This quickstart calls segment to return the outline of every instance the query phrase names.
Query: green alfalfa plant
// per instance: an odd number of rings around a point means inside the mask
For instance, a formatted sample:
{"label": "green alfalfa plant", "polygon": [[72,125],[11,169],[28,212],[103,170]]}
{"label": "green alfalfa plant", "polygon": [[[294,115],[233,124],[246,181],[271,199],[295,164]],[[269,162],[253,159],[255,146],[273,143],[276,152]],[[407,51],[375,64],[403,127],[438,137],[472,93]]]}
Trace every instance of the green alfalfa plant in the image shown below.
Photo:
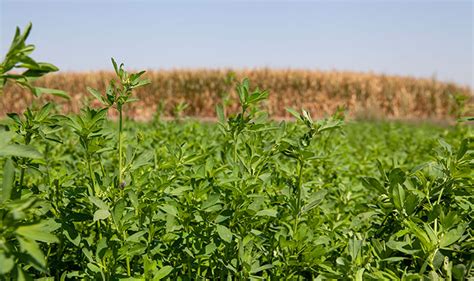
{"label": "green alfalfa plant", "polygon": [[[8,126],[11,131],[1,132],[3,145],[0,145],[0,156],[12,157],[5,160],[2,194],[3,226],[16,232],[11,233],[12,237],[8,238],[9,234],[4,232],[2,236],[7,239],[4,243],[2,264],[6,265],[3,273],[8,272],[8,265],[10,261],[20,264],[34,262],[36,269],[46,271],[45,258],[34,238],[18,235],[18,230],[28,229],[25,227],[18,227],[19,222],[32,214],[41,203],[32,196],[26,202],[22,197],[22,190],[24,186],[25,170],[30,169],[38,169],[39,162],[34,161],[42,158],[41,153],[30,144],[36,138],[61,142],[56,134],[57,130],[54,116],[50,116],[53,104],[47,104],[37,111],[27,108],[22,117],[15,113],[7,114],[13,122]],[[31,83],[38,78],[50,72],[57,71],[56,67],[51,64],[37,62],[28,56],[34,51],[34,45],[25,43],[31,29],[30,23],[23,33],[17,28],[13,41],[4,59],[0,65],[0,94],[3,93],[3,88],[8,81],[27,88],[36,96],[45,93],[68,97],[63,91],[34,87]],[[38,220],[31,230],[33,236],[35,227],[38,231],[45,226],[44,222]],[[12,276],[20,276],[26,274],[20,267],[16,266]],[[49,242],[57,242],[57,237],[47,234]],[[17,182],[15,168],[20,168],[20,176]],[[22,250],[11,250],[16,248],[15,241],[20,244]],[[15,73],[14,69],[26,69],[20,74]],[[20,258],[24,251],[29,258]],[[17,216],[24,213],[24,217]]]}
{"label": "green alfalfa plant", "polygon": [[[111,80],[108,85],[104,96],[98,91],[89,87],[87,88],[90,93],[105,106],[105,111],[112,107],[113,107],[117,110],[119,115],[118,124],[118,141],[117,145],[118,161],[118,169],[114,186],[120,188],[122,195],[127,184],[124,178],[125,169],[131,165],[126,164],[124,159],[123,142],[123,134],[124,114],[123,109],[126,104],[138,100],[132,96],[134,90],[150,83],[150,80],[141,78],[145,71],[141,71],[136,73],[129,73],[124,68],[124,64],[117,65],[116,61],[112,58],[112,62],[118,81],[114,80]],[[126,265],[127,275],[131,276],[130,256],[126,256]],[[126,233],[123,231],[123,238],[126,239]]]}
{"label": "green alfalfa plant", "polygon": [[[8,51],[0,65],[0,97],[3,93],[3,89],[6,84],[10,82],[29,89],[34,96],[38,96],[45,93],[60,96],[64,98],[70,97],[63,91],[38,87],[34,86],[32,83],[39,78],[49,73],[57,71],[57,67],[49,63],[41,62],[37,62],[29,56],[35,49],[34,44],[27,44],[26,41],[31,31],[32,25],[30,22],[22,33],[18,26]],[[52,126],[52,119],[48,116],[53,106],[52,104],[46,104],[40,110],[36,111],[29,108],[25,111],[23,121],[17,113],[7,114],[14,121],[13,128],[21,137],[23,143],[10,143],[15,140],[13,136],[9,137],[9,142],[0,147],[0,156],[14,156],[17,163],[22,162],[20,186],[23,182],[24,174],[27,164],[31,158],[38,157],[39,153],[34,148],[29,145],[31,140],[35,137],[40,137],[57,141],[59,140],[44,131],[44,125]],[[15,70],[24,70],[20,74],[15,72]]]}
{"label": "green alfalfa plant", "polygon": [[240,112],[235,115],[230,115],[226,120],[226,113],[225,115],[224,105],[218,104],[216,107],[217,116],[222,130],[232,144],[232,150],[233,148],[232,157],[234,162],[237,162],[238,149],[240,136],[246,131],[254,131],[265,125],[261,124],[258,124],[259,118],[264,117],[261,112],[256,110],[257,105],[262,101],[268,98],[268,92],[257,88],[252,91],[250,88],[250,83],[248,78],[246,78],[235,87],[239,98],[240,108]]}
{"label": "green alfalfa plant", "polygon": [[320,137],[327,132],[335,130],[342,126],[344,117],[339,110],[331,118],[325,119],[319,122],[315,122],[308,111],[302,110],[301,114],[291,109],[287,109],[297,120],[305,125],[305,133],[296,139],[285,138],[280,145],[280,151],[286,156],[295,159],[297,163],[297,175],[293,189],[295,194],[295,198],[290,205],[293,212],[294,219],[293,226],[293,234],[296,234],[298,224],[300,216],[316,206],[321,200],[320,196],[316,196],[315,200],[305,205],[304,203],[303,188],[303,173],[306,164],[321,157],[321,155],[316,154],[310,146],[313,140]]}
{"label": "green alfalfa plant", "polygon": [[[39,209],[48,209],[48,203],[40,199],[24,186],[24,180],[27,169],[34,169],[40,172],[39,167],[42,163],[43,155],[31,145],[33,140],[40,139],[47,141],[62,142],[57,133],[61,129],[57,122],[57,116],[52,115],[53,104],[48,103],[36,111],[28,107],[22,116],[15,113],[9,113],[8,117],[13,121],[7,125],[8,131],[0,131],[0,156],[6,157],[3,173],[2,192],[0,203],[1,231],[0,262],[2,269],[0,273],[14,279],[22,279],[30,277],[27,271],[29,267],[44,273],[48,273],[47,260],[38,242],[54,243],[58,242],[57,237],[51,233],[61,226],[53,220],[42,220],[44,214]],[[54,65],[42,62],[37,62],[29,56],[34,51],[35,45],[25,43],[33,26],[29,23],[23,32],[17,27],[13,40],[7,53],[0,65],[0,96],[2,95],[4,86],[10,82],[29,89],[33,95],[50,94],[65,98],[69,96],[63,91],[38,87],[31,84],[39,77],[58,70]],[[20,171],[19,181],[16,178],[18,167]],[[27,190],[27,195],[22,194],[22,190]],[[17,70],[24,70],[19,74]]]}
{"label": "green alfalfa plant", "polygon": [[[220,128],[224,138],[222,146],[224,161],[228,163],[229,173],[228,177],[236,179],[224,180],[228,186],[232,186],[226,193],[225,198],[233,198],[227,205],[234,213],[227,226],[223,224],[216,224],[216,231],[219,237],[226,245],[223,255],[226,260],[233,260],[232,264],[225,265],[229,273],[238,278],[248,278],[257,272],[256,268],[251,268],[255,260],[253,254],[247,255],[246,250],[253,252],[252,247],[248,243],[250,237],[245,229],[244,225],[250,223],[249,218],[243,214],[244,210],[242,204],[248,204],[248,194],[255,192],[253,184],[245,185],[246,179],[255,179],[265,165],[264,161],[270,157],[271,152],[259,150],[260,157],[256,157],[256,143],[260,144],[262,139],[262,133],[273,128],[267,121],[265,112],[259,110],[259,104],[268,97],[268,92],[258,88],[251,90],[249,81],[246,77],[241,83],[237,84],[236,89],[241,110],[235,114],[226,115],[225,110],[226,103],[217,105],[216,110]],[[273,216],[275,216],[275,210],[267,210]],[[221,278],[226,274],[222,269]],[[261,268],[262,272],[268,264]]]}
{"label": "green alfalfa plant", "polygon": [[[48,103],[38,110],[26,109],[22,116],[15,113],[10,113],[6,115],[13,121],[10,127],[21,140],[14,143],[19,147],[24,148],[31,147],[32,141],[35,140],[52,141],[58,143],[62,143],[59,133],[62,129],[58,122],[59,115],[53,115],[54,104]],[[12,158],[18,168],[20,166],[20,178],[17,186],[16,187],[19,193],[24,186],[25,173],[27,169],[33,169],[37,170],[39,164],[34,162],[34,158],[30,157],[13,156]]]}
{"label": "green alfalfa plant", "polygon": [[114,107],[119,112],[118,127],[118,141],[117,148],[118,152],[119,164],[117,175],[117,181],[116,186],[123,188],[126,184],[123,178],[124,172],[123,168],[124,163],[123,156],[123,129],[124,117],[123,108],[125,104],[137,101],[137,99],[132,96],[133,91],[137,88],[141,87],[150,83],[150,80],[141,78],[145,71],[141,71],[136,73],[130,73],[124,70],[124,64],[117,65],[116,61],[112,58],[112,62],[118,81],[118,85],[115,80],[111,80],[107,88],[104,96],[98,91],[92,88],[88,87],[88,91],[107,108]]}
{"label": "green alfalfa plant", "polygon": [[[41,154],[36,149],[30,145],[31,141],[36,138],[53,141],[62,142],[56,133],[61,129],[57,122],[57,115],[52,116],[54,105],[49,102],[39,109],[35,110],[28,106],[22,117],[15,113],[8,113],[8,117],[14,122],[9,126],[9,130],[13,130],[20,139],[20,141],[12,135],[5,133],[4,146],[0,145],[0,156],[8,156],[12,157],[13,161],[20,169],[20,181],[14,185],[15,192],[12,194],[20,194],[23,186],[26,168],[38,169],[38,163],[33,163],[33,159],[41,158]],[[38,96],[44,93],[56,95],[65,98],[70,97],[63,91],[32,86],[32,83],[39,78],[47,74],[59,70],[55,66],[49,63],[41,62],[37,62],[29,56],[34,51],[35,45],[25,43],[33,26],[29,23],[23,32],[17,27],[15,34],[9,49],[3,60],[0,64],[0,96],[3,92],[4,86],[9,82],[28,88],[34,96]],[[19,69],[24,70],[20,75],[14,71]]]}
{"label": "green alfalfa plant", "polygon": [[[307,196],[304,187],[304,175],[305,169],[311,162],[325,157],[322,147],[315,147],[315,141],[320,139],[329,132],[339,129],[343,124],[344,114],[339,110],[331,117],[318,121],[314,121],[308,111],[304,110],[300,113],[291,109],[286,109],[298,120],[296,122],[304,124],[304,132],[301,136],[296,132],[289,132],[287,136],[281,139],[278,144],[278,150],[285,156],[296,160],[296,176],[288,179],[287,183],[291,192],[288,196],[287,203],[292,218],[292,222],[288,222],[291,227],[290,236],[292,241],[286,250],[289,251],[287,259],[290,264],[292,259],[299,260],[304,248],[306,236],[304,228],[300,234],[299,228],[302,218],[323,201],[327,193],[327,190],[321,189]],[[301,276],[305,270],[304,263],[297,267],[292,267],[285,269],[297,276]]]}
{"label": "green alfalfa plant", "polygon": [[[26,27],[23,32],[17,26],[12,42],[8,51],[0,65],[0,95],[2,95],[4,86],[10,81],[22,87],[28,88],[34,96],[38,96],[42,94],[50,94],[66,98],[70,98],[64,91],[39,87],[33,85],[32,83],[39,78],[49,73],[58,71],[57,67],[50,63],[36,61],[30,57],[31,53],[35,50],[35,46],[32,44],[27,44],[26,41],[32,28],[32,24],[30,22]],[[24,70],[20,73],[16,72],[15,70]]]}
{"label": "green alfalfa plant", "polygon": [[[61,226],[53,220],[43,220],[39,208],[48,209],[48,203],[31,194],[31,190],[24,183],[26,171],[30,169],[45,174],[40,169],[43,157],[41,153],[32,146],[33,141],[52,141],[56,143],[61,143],[61,139],[58,134],[61,129],[57,122],[57,116],[51,114],[54,105],[48,103],[38,110],[27,109],[22,116],[12,113],[8,115],[12,122],[9,126],[10,131],[2,132],[0,145],[3,156],[12,156],[6,159],[3,176],[1,204],[0,204],[2,223],[2,236],[6,239],[2,247],[3,263],[6,267],[2,273],[7,273],[11,268],[8,264],[13,261],[16,265],[11,274],[11,278],[19,278],[24,275],[29,275],[21,269],[22,264],[32,264],[35,269],[47,273],[47,260],[40,248],[39,242],[55,243],[59,240],[51,233]],[[16,168],[20,169],[19,180],[16,176]],[[15,244],[19,242],[20,248]],[[26,189],[26,194],[21,192]]]}
{"label": "green alfalfa plant", "polygon": [[[416,277],[444,278],[462,280],[472,266],[469,250],[462,245],[472,237],[472,231],[469,231],[469,223],[472,219],[472,198],[471,191],[474,179],[472,175],[473,161],[473,148],[472,136],[468,136],[462,140],[457,150],[441,138],[433,154],[433,160],[419,165],[408,171],[397,167],[386,173],[379,160],[377,163],[382,179],[380,180],[371,177],[361,178],[365,187],[380,194],[373,206],[380,215],[380,221],[375,220],[377,224],[377,230],[371,240],[374,253],[380,257],[391,258],[401,266],[401,261],[408,260],[418,270]],[[375,274],[386,274],[386,272],[375,270]]]}
{"label": "green alfalfa plant", "polygon": [[65,118],[65,124],[72,129],[75,134],[79,137],[79,142],[84,151],[86,160],[86,164],[90,180],[90,185],[88,189],[89,196],[96,196],[101,191],[105,191],[102,187],[98,185],[95,173],[93,171],[93,162],[94,156],[98,155],[103,152],[109,150],[104,146],[106,143],[106,134],[104,131],[104,123],[106,119],[107,109],[105,108],[98,110],[87,107],[81,109],[81,114],[75,115]]}
{"label": "green alfalfa plant", "polygon": [[0,279],[5,280],[27,280],[32,277],[28,272],[32,272],[37,271],[44,275],[48,274],[49,270],[49,266],[48,261],[38,242],[47,243],[59,243],[58,238],[52,233],[62,226],[51,218],[47,219],[41,214],[43,209],[48,208],[48,202],[39,199],[35,196],[21,199],[12,199],[9,193],[13,188],[14,167],[10,160],[7,160],[7,164],[4,170],[3,181],[3,192],[0,202]]}

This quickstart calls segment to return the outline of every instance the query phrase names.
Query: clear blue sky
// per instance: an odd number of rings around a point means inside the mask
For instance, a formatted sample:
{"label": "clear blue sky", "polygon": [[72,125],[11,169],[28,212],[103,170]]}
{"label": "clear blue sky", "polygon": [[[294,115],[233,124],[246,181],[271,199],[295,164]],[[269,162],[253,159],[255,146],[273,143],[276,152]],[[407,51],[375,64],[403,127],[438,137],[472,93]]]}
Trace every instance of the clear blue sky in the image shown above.
{"label": "clear blue sky", "polygon": [[55,63],[63,70],[81,70],[111,69],[110,57],[113,56],[133,69],[147,68],[214,67],[227,67],[242,68],[253,67],[304,68],[312,69],[369,71],[425,77],[436,76],[438,80],[451,81],[473,86],[473,5],[472,1],[350,1],[346,2],[314,1],[299,2],[295,1],[123,1],[43,1],[39,0],[23,1],[1,0],[1,44],[3,53],[11,41],[15,25],[23,26],[29,21],[33,22],[31,42],[38,46],[34,58]]}

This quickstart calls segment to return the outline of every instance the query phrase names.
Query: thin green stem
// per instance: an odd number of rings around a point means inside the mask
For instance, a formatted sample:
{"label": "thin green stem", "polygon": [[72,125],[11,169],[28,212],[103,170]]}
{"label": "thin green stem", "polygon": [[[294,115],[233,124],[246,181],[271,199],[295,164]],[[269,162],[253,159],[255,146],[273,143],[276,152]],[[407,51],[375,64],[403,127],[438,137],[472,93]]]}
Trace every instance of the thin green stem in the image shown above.
{"label": "thin green stem", "polygon": [[91,158],[91,156],[89,152],[89,139],[86,137],[81,137],[82,140],[85,145],[85,150],[87,166],[89,174],[90,180],[91,180],[92,188],[89,189],[89,195],[94,196],[95,196],[96,192],[96,188],[95,179],[92,169]]}
{"label": "thin green stem", "polygon": [[[192,280],[192,272],[190,256],[188,254],[186,258],[187,263],[187,267],[188,275],[189,280]],[[186,238],[186,246],[189,247],[189,234]],[[189,230],[186,231],[189,233]]]}
{"label": "thin green stem", "polygon": [[298,162],[298,169],[297,188],[297,195],[296,209],[296,213],[294,219],[293,235],[296,235],[298,222],[300,213],[301,212],[302,190],[302,180],[303,164],[303,160],[299,159]]}
{"label": "thin green stem", "polygon": [[238,138],[237,136],[234,140],[233,147],[233,160],[235,164],[237,161],[237,146]]}
{"label": "thin green stem", "polygon": [[118,108],[119,114],[119,125],[118,144],[119,161],[118,180],[119,187],[121,185],[123,180],[122,177],[122,167],[123,163],[122,154],[122,138],[123,122],[122,109],[122,105],[119,104]]}
{"label": "thin green stem", "polygon": [[302,179],[303,167],[304,165],[303,160],[300,160],[299,162],[299,166],[298,183],[298,187],[297,185],[298,191],[297,189],[298,195],[297,193],[298,199],[298,203],[297,205],[299,210],[301,208],[301,204],[302,198],[301,199],[302,193]]}
{"label": "thin green stem", "polygon": [[87,151],[87,163],[89,172],[89,176],[91,180],[92,184],[92,194],[90,195],[95,195],[97,190],[96,189],[96,183],[94,175],[92,169],[91,161],[91,157],[89,153]]}
{"label": "thin green stem", "polygon": [[20,178],[19,185],[20,189],[22,188],[24,179],[25,171],[25,167],[22,165],[20,173]]}
{"label": "thin green stem", "polygon": [[99,235],[99,240],[101,240],[103,236],[102,235],[101,227],[99,219],[96,223],[97,225],[97,231]]}
{"label": "thin green stem", "polygon": [[[89,173],[92,183],[91,194],[93,196],[95,196],[97,192],[96,188],[96,184],[95,177],[92,170],[91,160],[91,156],[89,152],[86,152],[87,157],[87,161]],[[97,231],[99,235],[99,240],[102,239],[102,233],[100,224],[100,220],[96,222],[97,227]]]}
{"label": "thin green stem", "polygon": [[130,257],[126,257],[127,274],[130,278],[131,275],[130,261]]}
{"label": "thin green stem", "polygon": [[[126,259],[127,276],[129,276],[130,278],[131,274],[130,259],[130,258],[131,257],[127,256]],[[126,241],[127,237],[127,233],[126,231],[122,231],[122,237],[124,242]]]}
{"label": "thin green stem", "polygon": [[[21,168],[20,175],[20,179],[19,184],[20,190],[22,189],[24,180],[25,172],[26,170],[25,165],[25,161],[23,158],[22,164],[23,164]],[[25,145],[29,145],[31,141],[31,133],[27,133],[25,137]]]}

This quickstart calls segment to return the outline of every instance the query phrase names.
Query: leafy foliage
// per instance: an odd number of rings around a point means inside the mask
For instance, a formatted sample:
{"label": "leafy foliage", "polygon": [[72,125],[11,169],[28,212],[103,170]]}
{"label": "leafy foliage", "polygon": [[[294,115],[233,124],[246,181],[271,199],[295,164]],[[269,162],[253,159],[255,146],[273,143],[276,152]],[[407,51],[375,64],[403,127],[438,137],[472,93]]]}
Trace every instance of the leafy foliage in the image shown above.
{"label": "leafy foliage", "polygon": [[[3,94],[3,89],[7,82],[10,80],[17,84],[30,90],[35,97],[45,93],[67,98],[69,97],[64,91],[33,86],[31,83],[40,77],[48,73],[58,71],[57,67],[49,63],[35,61],[30,55],[35,49],[35,45],[25,43],[30,33],[33,24],[28,24],[23,32],[18,28],[17,28],[11,45],[6,55],[0,65],[0,94]],[[23,69],[24,71],[20,74],[11,71],[15,69]]]}
{"label": "leafy foliage", "polygon": [[[225,105],[217,106],[218,124],[175,121],[141,124],[126,121],[121,112],[123,105],[133,100],[133,89],[148,83],[140,78],[143,72],[130,74],[113,61],[118,82],[110,82],[105,94],[89,88],[90,93],[102,103],[103,108],[84,107],[80,115],[58,116],[52,103],[37,109],[28,108],[23,115],[11,114],[0,135],[0,163],[3,167],[0,204],[0,278],[24,280],[34,278],[61,280],[77,279],[96,280],[141,280],[326,279],[383,280],[435,279],[461,280],[472,277],[474,146],[472,128],[464,123],[452,128],[414,127],[393,123],[344,123],[342,111],[316,122],[307,111],[288,110],[298,122],[269,122],[262,106],[269,93],[252,87],[247,79],[236,85],[240,110],[234,114],[228,114]],[[121,114],[117,124],[107,121],[107,111],[113,107]]]}

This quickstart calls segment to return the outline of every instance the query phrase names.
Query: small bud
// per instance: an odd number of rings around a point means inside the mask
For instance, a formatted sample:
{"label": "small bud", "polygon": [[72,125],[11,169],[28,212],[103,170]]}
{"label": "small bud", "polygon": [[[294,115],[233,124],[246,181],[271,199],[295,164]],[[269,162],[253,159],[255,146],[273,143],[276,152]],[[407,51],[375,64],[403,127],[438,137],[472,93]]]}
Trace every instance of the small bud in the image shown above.
{"label": "small bud", "polygon": [[120,183],[120,188],[123,189],[124,189],[124,188],[126,185],[126,181],[122,181],[121,185]]}
{"label": "small bud", "polygon": [[144,140],[144,136],[142,132],[140,130],[137,134],[137,139],[138,143],[142,143]]}

